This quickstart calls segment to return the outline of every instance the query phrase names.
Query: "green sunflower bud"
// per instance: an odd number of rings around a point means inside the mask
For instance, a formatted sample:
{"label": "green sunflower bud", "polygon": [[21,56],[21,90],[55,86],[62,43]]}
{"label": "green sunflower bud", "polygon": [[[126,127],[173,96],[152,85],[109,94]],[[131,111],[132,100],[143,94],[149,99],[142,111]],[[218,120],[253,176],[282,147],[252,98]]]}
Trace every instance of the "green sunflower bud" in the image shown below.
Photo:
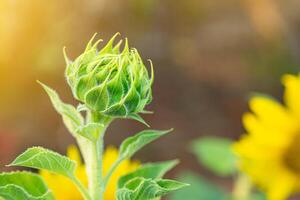
{"label": "green sunflower bud", "polygon": [[153,68],[150,60],[151,70],[151,78],[137,50],[133,48],[129,48],[127,38],[122,50],[120,50],[122,39],[114,46],[114,40],[118,34],[115,34],[109,42],[100,50],[97,49],[97,45],[102,41],[100,40],[93,43],[94,37],[89,42],[84,52],[73,61],[69,60],[65,54],[67,66],[66,71],[66,76],[68,83],[72,90],[74,97],[85,104],[90,110],[112,117],[127,117],[136,118],[138,113],[144,111],[144,107],[152,101],[152,93],[151,88],[153,81]]}

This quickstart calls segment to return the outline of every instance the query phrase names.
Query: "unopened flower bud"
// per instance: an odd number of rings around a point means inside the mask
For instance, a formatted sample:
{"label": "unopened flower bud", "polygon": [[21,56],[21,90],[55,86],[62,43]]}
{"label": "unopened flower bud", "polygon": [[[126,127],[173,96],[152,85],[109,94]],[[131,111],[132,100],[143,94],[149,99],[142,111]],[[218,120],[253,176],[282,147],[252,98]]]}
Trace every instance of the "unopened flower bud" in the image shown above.
{"label": "unopened flower bud", "polygon": [[70,60],[65,56],[67,64],[66,73],[66,77],[75,98],[84,103],[88,108],[94,112],[98,112],[104,115],[115,117],[125,117],[133,115],[143,111],[145,106],[151,102],[152,96],[151,86],[153,82],[153,70],[151,62],[151,78],[137,50],[133,48],[129,49],[127,38],[122,50],[120,50],[122,42],[122,39],[114,46],[114,41],[117,35],[116,33],[103,49],[99,50],[98,51],[97,46],[102,40],[99,40],[93,43],[94,36],[89,42],[84,52],[73,61]]}

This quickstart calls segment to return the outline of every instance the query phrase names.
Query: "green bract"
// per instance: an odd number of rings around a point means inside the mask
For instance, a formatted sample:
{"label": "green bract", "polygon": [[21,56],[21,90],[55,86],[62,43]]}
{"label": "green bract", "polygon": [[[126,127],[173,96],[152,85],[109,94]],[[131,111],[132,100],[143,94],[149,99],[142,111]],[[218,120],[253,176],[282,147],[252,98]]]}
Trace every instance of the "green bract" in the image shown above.
{"label": "green bract", "polygon": [[115,117],[131,117],[142,111],[146,105],[150,103],[152,99],[151,88],[153,81],[153,69],[151,64],[152,75],[149,77],[148,72],[137,50],[129,48],[127,39],[125,39],[125,44],[122,50],[120,50],[122,39],[115,45],[113,44],[115,39],[118,34],[115,34],[102,50],[96,49],[101,39],[93,43],[94,37],[89,42],[84,52],[73,61],[69,60],[65,55],[67,64],[66,73],[67,81],[71,88],[75,98],[82,102],[90,109],[95,112],[98,112],[104,115]]}

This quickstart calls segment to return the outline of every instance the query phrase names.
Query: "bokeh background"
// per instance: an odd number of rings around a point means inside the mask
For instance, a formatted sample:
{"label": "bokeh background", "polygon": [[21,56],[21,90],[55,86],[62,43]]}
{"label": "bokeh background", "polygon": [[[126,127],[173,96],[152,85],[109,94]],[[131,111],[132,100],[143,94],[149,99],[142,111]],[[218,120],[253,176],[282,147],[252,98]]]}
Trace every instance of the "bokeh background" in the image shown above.
{"label": "bokeh background", "polygon": [[[179,158],[182,162],[169,176],[173,177],[182,170],[188,169],[200,173],[226,187],[230,187],[230,180],[220,179],[201,167],[189,150],[188,146],[193,139],[205,135],[238,138],[243,131],[240,118],[247,109],[247,99],[252,92],[266,92],[276,97],[280,96],[282,89],[279,77],[284,73],[297,73],[300,69],[300,1],[296,0],[141,0],[53,0],[49,1],[33,0],[20,1],[16,0],[0,0],[0,170],[9,170],[3,166],[8,163],[18,154],[30,146],[39,145],[64,153],[68,145],[75,142],[64,126],[59,115],[55,112],[46,94],[35,81],[40,80],[58,91],[64,101],[74,103],[70,90],[66,84],[64,76],[65,65],[61,49],[66,46],[69,57],[74,58],[82,52],[87,42],[94,33],[98,31],[98,37],[106,40],[119,31],[123,37],[128,37],[131,45],[139,50],[143,58],[151,58],[155,68],[154,101],[147,109],[155,111],[153,115],[148,115],[144,117],[153,128],[160,129],[174,128],[173,133],[148,146],[135,157],[143,162]],[[126,137],[144,128],[141,124],[129,120],[113,122],[106,139],[107,144],[117,145]]]}

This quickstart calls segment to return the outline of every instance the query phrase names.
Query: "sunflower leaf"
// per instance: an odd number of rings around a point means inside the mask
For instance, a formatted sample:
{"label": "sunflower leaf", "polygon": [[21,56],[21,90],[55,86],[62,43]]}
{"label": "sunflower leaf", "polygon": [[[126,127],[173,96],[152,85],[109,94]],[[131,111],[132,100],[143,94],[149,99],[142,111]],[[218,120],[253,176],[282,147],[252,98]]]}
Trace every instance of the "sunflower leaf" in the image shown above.
{"label": "sunflower leaf", "polygon": [[191,145],[191,149],[193,153],[197,156],[198,160],[206,167],[211,170],[215,173],[221,176],[227,176],[233,174],[236,170],[236,158],[231,149],[232,141],[228,139],[223,138],[209,137],[205,137],[194,141]]}
{"label": "sunflower leaf", "polygon": [[169,129],[171,130],[159,131],[161,130],[146,130],[142,131],[135,135],[128,138],[123,141],[120,147],[120,157],[124,158],[128,158],[130,157],[146,145],[151,142],[168,133],[173,129]]}
{"label": "sunflower leaf", "polygon": [[145,164],[141,167],[134,171],[128,174],[121,177],[118,182],[118,188],[122,188],[127,182],[134,178],[139,177],[155,179],[162,178],[165,174],[167,172],[173,168],[174,166],[178,164],[178,160],[172,160],[170,161],[161,162],[153,163],[149,163]]}
{"label": "sunflower leaf", "polygon": [[61,115],[66,126],[71,133],[72,134],[75,136],[77,128],[84,123],[84,120],[82,116],[78,110],[73,106],[69,104],[67,104],[63,102],[62,101],[58,95],[55,90],[52,89],[46,85],[40,82],[38,82],[44,89],[47,93],[56,111]]}
{"label": "sunflower leaf", "polygon": [[29,172],[21,172],[17,171],[19,172],[1,173],[0,176],[0,199],[2,198],[1,197],[7,200],[54,200],[54,198],[51,192],[47,187],[41,177],[36,174]]}
{"label": "sunflower leaf", "polygon": [[18,166],[29,167],[37,169],[42,169],[65,176],[70,178],[74,178],[74,173],[76,165],[76,163],[72,160],[65,156],[63,156],[53,151],[39,147],[33,147],[28,149],[23,153],[16,158],[9,166]]}
{"label": "sunflower leaf", "polygon": [[[184,199],[189,200],[228,200],[232,199],[228,197],[231,196],[221,188],[216,185],[203,177],[193,172],[186,171],[182,173],[181,173],[179,177],[179,181],[186,182],[190,184],[190,186],[185,188],[181,190],[176,191],[170,195],[169,199],[172,200],[180,200]],[[250,199],[253,200],[255,199]]]}
{"label": "sunflower leaf", "polygon": [[104,125],[99,123],[88,123],[88,124],[81,126],[80,125],[76,131],[78,134],[84,137],[93,142],[97,141],[97,140],[102,132]]}
{"label": "sunflower leaf", "polygon": [[123,188],[117,190],[116,197],[117,200],[154,200],[167,194],[170,192],[180,189],[184,187],[189,186],[188,185],[177,181],[165,179],[154,180],[152,179],[146,179],[141,177],[137,177],[129,181],[125,184]]}

